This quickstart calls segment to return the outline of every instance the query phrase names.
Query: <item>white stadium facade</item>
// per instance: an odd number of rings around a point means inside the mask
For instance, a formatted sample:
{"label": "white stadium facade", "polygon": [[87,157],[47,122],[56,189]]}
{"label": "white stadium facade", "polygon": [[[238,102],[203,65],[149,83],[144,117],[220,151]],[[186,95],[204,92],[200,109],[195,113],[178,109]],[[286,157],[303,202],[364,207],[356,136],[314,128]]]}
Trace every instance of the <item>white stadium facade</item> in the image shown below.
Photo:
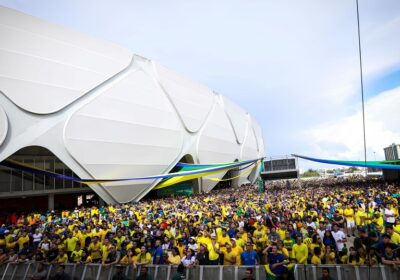
{"label": "white stadium facade", "polygon": [[[42,169],[87,179],[116,179],[168,173],[181,161],[189,163],[223,163],[264,157],[264,145],[261,127],[248,113],[225,97],[164,67],[153,61],[134,54],[128,50],[118,46],[4,7],[0,8],[0,162],[10,158]],[[46,196],[50,200],[54,200],[54,195],[78,193],[92,190],[108,203],[122,203],[141,200],[160,180],[135,181],[94,184],[89,187],[3,167],[0,176],[0,198]],[[210,191],[218,182],[204,178],[194,180],[193,187],[195,192]],[[258,168],[234,181],[236,185],[256,180],[258,173]],[[221,178],[226,174],[220,173],[217,177]]]}

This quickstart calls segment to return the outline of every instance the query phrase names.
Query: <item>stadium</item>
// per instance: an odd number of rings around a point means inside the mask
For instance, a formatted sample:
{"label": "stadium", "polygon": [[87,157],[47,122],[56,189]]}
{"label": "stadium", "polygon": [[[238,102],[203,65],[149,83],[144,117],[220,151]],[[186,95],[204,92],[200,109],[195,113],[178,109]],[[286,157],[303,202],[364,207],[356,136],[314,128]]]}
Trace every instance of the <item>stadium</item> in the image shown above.
{"label": "stadium", "polygon": [[[6,39],[1,42],[1,63],[9,66],[1,68],[0,145],[0,162],[10,158],[37,168],[65,175],[75,175],[82,179],[119,179],[169,173],[180,162],[200,164],[233,162],[261,158],[264,154],[264,146],[261,128],[249,114],[225,97],[166,68],[153,61],[133,54],[125,49],[12,10],[1,7],[1,37]],[[73,195],[92,190],[107,203],[123,203],[141,200],[160,180],[148,180],[92,184],[88,187],[76,182],[65,182],[61,179],[46,178],[45,174],[34,177],[25,173],[1,169],[1,197],[48,195],[50,209],[54,207],[54,197],[64,200]],[[205,177],[184,184],[195,193],[210,191],[217,183]],[[255,181],[259,170],[254,169],[252,173],[235,180],[236,186]],[[222,178],[226,172],[222,172],[211,177]]]}
{"label": "stadium", "polygon": [[[118,46],[14,10],[0,6],[0,279],[65,280],[77,279],[114,280],[155,280],[274,279],[318,280],[373,279],[394,280],[400,278],[400,185],[398,180],[400,145],[393,144],[387,148],[387,161],[355,161],[329,160],[296,155],[265,160],[263,132],[256,120],[247,112],[224,96],[157,63]],[[334,176],[299,178],[298,158],[321,163],[365,168],[365,176],[355,172],[345,177]],[[392,176],[367,177],[367,168],[388,170]]]}

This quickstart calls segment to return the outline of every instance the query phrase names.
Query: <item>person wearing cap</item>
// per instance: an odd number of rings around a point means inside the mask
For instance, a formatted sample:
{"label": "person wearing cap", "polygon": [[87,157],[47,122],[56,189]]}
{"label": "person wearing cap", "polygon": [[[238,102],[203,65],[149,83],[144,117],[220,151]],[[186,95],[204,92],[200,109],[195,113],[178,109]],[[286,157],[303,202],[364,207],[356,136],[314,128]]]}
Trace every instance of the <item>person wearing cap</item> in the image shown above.
{"label": "person wearing cap", "polygon": [[240,265],[241,264],[241,260],[240,258],[242,251],[243,253],[243,249],[242,247],[237,245],[237,240],[234,238],[232,238],[231,241],[232,247],[231,245],[232,249],[232,252],[233,250],[238,257],[237,258],[237,265]]}
{"label": "person wearing cap", "polygon": [[225,246],[226,249],[223,252],[224,255],[223,260],[223,265],[236,265],[238,261],[239,256],[236,251],[233,251],[230,243],[226,243]]}
{"label": "person wearing cap", "polygon": [[198,250],[198,246],[196,242],[195,237],[191,237],[189,238],[188,249],[193,250],[196,254]]}
{"label": "person wearing cap", "polygon": [[242,252],[241,257],[240,255],[242,265],[255,265],[259,264],[260,260],[258,255],[256,251],[253,248],[253,246],[251,242],[247,242],[246,245],[246,250]]}

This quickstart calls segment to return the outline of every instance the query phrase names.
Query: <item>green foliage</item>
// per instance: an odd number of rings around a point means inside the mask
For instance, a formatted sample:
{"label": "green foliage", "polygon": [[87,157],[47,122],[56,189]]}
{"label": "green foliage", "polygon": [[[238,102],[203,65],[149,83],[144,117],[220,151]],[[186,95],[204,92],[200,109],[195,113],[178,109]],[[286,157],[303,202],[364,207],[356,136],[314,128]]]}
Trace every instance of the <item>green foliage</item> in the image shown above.
{"label": "green foliage", "polygon": [[308,170],[304,172],[301,176],[302,177],[319,177],[320,175],[317,171],[312,169],[308,169]]}

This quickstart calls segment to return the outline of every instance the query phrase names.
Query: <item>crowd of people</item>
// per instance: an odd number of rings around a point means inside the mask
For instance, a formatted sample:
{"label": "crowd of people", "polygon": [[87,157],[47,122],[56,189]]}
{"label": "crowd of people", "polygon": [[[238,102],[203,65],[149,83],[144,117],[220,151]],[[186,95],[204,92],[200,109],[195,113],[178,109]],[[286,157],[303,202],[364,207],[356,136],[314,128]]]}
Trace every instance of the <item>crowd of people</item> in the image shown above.
{"label": "crowd of people", "polygon": [[265,192],[259,192],[255,186],[246,186],[216,190],[209,193],[186,197],[174,197],[151,200],[144,200],[139,203],[75,209],[43,213],[13,214],[5,218],[7,222],[0,227],[0,264],[33,261],[57,264],[74,263],[100,263],[106,266],[121,264],[136,267],[151,264],[180,265],[187,268],[203,265],[249,265],[264,264],[271,274],[280,275],[287,273],[290,264],[330,264],[373,265],[381,263],[395,268],[400,267],[400,228],[399,208],[400,202],[400,185],[355,178],[343,180],[330,179],[306,181],[300,180],[268,183]]}

